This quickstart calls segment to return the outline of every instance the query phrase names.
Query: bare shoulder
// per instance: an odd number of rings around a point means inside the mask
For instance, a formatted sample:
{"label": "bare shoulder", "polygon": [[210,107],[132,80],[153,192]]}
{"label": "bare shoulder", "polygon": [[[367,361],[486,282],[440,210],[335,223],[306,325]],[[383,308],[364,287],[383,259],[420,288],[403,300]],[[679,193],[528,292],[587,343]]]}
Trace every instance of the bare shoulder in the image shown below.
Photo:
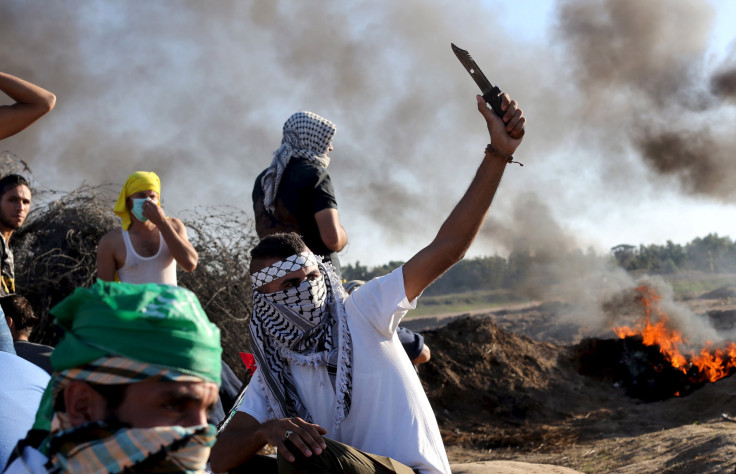
{"label": "bare shoulder", "polygon": [[122,232],[122,228],[119,227],[112,230],[107,233],[101,238],[100,242],[113,243],[117,241],[122,242],[123,238]]}
{"label": "bare shoulder", "polygon": [[167,217],[167,218],[175,230],[179,230],[184,228],[185,227],[183,223],[180,219],[173,217]]}
{"label": "bare shoulder", "polygon": [[100,248],[105,248],[114,249],[119,246],[124,244],[122,232],[122,228],[115,228],[104,235],[100,240],[99,244]]}

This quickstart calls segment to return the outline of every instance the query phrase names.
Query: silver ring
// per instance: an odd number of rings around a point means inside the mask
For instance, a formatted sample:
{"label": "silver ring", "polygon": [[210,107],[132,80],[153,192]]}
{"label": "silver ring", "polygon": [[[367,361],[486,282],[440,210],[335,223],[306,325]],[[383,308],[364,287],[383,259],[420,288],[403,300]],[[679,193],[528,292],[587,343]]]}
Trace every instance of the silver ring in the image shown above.
{"label": "silver ring", "polygon": [[293,431],[289,430],[288,429],[285,433],[285,439],[288,439],[293,433]]}

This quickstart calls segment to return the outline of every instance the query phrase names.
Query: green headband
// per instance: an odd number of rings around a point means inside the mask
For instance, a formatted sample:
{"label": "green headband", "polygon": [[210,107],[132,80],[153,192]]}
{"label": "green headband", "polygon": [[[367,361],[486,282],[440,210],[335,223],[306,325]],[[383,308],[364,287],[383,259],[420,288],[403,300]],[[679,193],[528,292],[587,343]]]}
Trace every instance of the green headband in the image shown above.
{"label": "green headband", "polygon": [[52,354],[51,362],[56,372],[87,364],[102,357],[111,356],[120,356],[194,375],[219,384],[221,380],[221,349],[219,329],[210,322],[195,295],[190,291],[176,286],[156,284],[131,284],[98,280],[91,288],[80,288],[49,311],[66,332]]}

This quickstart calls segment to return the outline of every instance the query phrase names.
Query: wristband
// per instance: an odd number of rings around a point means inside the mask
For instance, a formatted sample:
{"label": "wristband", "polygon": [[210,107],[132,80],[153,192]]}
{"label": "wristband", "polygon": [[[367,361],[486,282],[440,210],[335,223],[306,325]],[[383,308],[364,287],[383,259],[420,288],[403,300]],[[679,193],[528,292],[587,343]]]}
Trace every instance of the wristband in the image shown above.
{"label": "wristband", "polygon": [[525,166],[523,164],[517,161],[514,161],[513,156],[514,155],[504,155],[500,153],[494,148],[492,144],[488,144],[485,150],[486,154],[490,153],[500,157],[504,159],[509,163],[515,163],[521,166]]}

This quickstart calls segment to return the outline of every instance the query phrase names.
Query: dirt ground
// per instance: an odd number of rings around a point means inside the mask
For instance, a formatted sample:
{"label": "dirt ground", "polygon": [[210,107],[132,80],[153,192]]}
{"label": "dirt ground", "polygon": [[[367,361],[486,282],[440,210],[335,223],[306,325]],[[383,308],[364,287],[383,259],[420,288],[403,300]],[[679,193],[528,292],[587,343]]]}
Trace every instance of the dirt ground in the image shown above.
{"label": "dirt ground", "polygon": [[[579,336],[575,328],[556,321],[568,309],[564,303],[543,303],[536,305],[495,310],[487,313],[449,317],[408,319],[404,325],[422,332],[432,351],[432,361],[419,367],[419,373],[435,411],[455,473],[505,472],[664,473],[733,473],[736,468],[736,416],[736,377],[727,377],[714,383],[708,383],[686,396],[646,403],[627,396],[622,388],[611,383],[579,374],[574,355]],[[736,300],[716,294],[711,298],[700,298],[683,302],[696,311],[716,315],[721,324],[736,323]]]}

